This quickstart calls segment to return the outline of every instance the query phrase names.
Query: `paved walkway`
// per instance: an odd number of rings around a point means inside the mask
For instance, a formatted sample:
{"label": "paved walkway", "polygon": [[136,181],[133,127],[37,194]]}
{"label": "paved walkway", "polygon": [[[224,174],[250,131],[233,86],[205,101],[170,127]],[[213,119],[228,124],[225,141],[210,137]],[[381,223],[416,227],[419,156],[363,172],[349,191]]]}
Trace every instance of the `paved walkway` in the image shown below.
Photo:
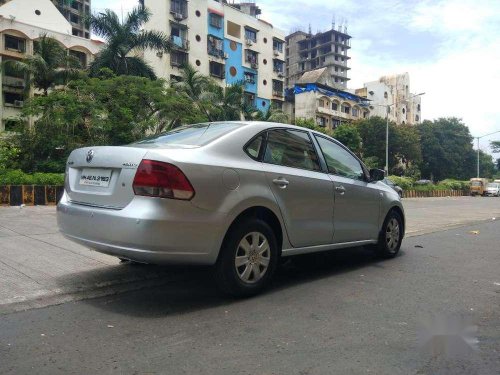
{"label": "paved walkway", "polygon": [[[55,207],[40,207],[0,207],[0,314],[7,312],[34,307],[39,307],[74,300],[169,283],[173,280],[179,281],[190,276],[190,268],[161,267],[120,264],[116,258],[92,251],[65,239],[58,233],[55,216]],[[500,198],[482,198],[459,197],[455,198],[433,198],[405,199],[404,204],[407,217],[407,232],[409,236],[437,231],[463,224],[500,218]]]}

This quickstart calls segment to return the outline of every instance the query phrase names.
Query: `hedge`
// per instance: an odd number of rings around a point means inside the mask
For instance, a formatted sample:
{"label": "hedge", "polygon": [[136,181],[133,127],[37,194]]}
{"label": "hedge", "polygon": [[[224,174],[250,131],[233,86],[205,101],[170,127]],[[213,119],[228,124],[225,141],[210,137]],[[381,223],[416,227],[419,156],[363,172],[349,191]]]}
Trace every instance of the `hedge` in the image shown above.
{"label": "hedge", "polygon": [[39,173],[27,174],[20,170],[0,170],[0,185],[64,185],[64,173]]}
{"label": "hedge", "polygon": [[468,190],[470,186],[470,182],[451,179],[447,179],[439,182],[436,184],[419,185],[415,184],[415,180],[408,177],[390,176],[389,175],[389,179],[399,186],[404,190],[426,191],[447,190]]}

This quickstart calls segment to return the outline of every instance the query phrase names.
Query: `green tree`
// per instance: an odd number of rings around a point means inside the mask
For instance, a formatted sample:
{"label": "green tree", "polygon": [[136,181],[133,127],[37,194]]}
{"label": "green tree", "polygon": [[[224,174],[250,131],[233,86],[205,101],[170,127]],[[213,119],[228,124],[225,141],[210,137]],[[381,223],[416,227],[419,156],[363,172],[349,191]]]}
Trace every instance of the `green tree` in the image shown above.
{"label": "green tree", "polygon": [[357,154],[359,154],[361,150],[361,137],[356,127],[347,123],[336,128],[333,132],[333,137],[349,148],[352,151]]}
{"label": "green tree", "polygon": [[23,110],[23,116],[34,116],[36,120],[33,127],[24,127],[17,139],[20,148],[19,161],[23,171],[64,172],[65,161],[72,150],[79,147],[94,145],[121,145],[130,143],[142,138],[151,133],[158,133],[184,122],[194,122],[196,114],[192,111],[192,103],[160,80],[153,81],[148,78],[129,76],[112,77],[107,79],[89,78],[70,82],[64,89],[51,91],[48,95],[34,98],[27,102]]}
{"label": "green tree", "polygon": [[500,141],[491,141],[490,144],[491,149],[492,147],[492,152],[496,153],[500,152]]}
{"label": "green tree", "polygon": [[268,122],[285,123],[285,124],[289,123],[289,116],[280,109],[271,107],[267,111],[263,112],[253,107],[254,111],[250,119],[251,120]]}
{"label": "green tree", "polygon": [[77,77],[80,73],[81,66],[79,60],[75,57],[67,54],[67,51],[62,47],[58,41],[44,34],[34,44],[34,54],[26,57],[22,61],[12,60],[6,60],[3,64],[4,69],[13,71],[15,73],[19,73],[24,75],[26,82],[26,88],[34,87],[42,91],[44,96],[48,95],[49,90],[56,86],[65,84],[71,79]]}
{"label": "green tree", "polygon": [[108,68],[113,71],[116,75],[131,75],[151,78],[156,80],[156,76],[151,66],[145,62],[143,58],[138,55],[145,50],[150,49],[164,52],[168,52],[172,49],[172,44],[168,36],[161,32],[141,30],[142,26],[147,23],[151,15],[150,11],[140,5],[129,12],[122,24],[116,13],[108,9],[101,13],[90,16],[90,25],[91,29],[97,36],[101,37],[106,41],[106,45],[98,54],[89,67],[91,76],[99,76],[99,71],[103,68]]}
{"label": "green tree", "polygon": [[422,158],[421,169],[423,178],[432,178],[435,180],[443,180],[448,178],[463,179],[467,179],[475,175],[474,162],[474,153],[472,145],[473,138],[470,134],[469,129],[459,118],[442,118],[432,121],[425,121],[416,127],[420,134]]}
{"label": "green tree", "polygon": [[[495,175],[496,171],[495,164],[491,155],[481,150],[479,152],[480,175],[480,177],[487,178],[491,178]],[[476,155],[476,165],[477,163],[477,153]]]}

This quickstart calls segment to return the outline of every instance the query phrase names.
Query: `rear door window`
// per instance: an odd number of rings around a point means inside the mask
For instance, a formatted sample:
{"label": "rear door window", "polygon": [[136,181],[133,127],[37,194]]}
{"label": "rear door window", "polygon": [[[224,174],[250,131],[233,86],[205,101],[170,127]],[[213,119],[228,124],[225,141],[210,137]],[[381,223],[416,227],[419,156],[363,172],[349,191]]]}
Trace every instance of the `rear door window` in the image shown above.
{"label": "rear door window", "polygon": [[316,152],[307,132],[283,129],[279,129],[269,131],[263,162],[289,167],[316,171],[320,171],[319,161]]}

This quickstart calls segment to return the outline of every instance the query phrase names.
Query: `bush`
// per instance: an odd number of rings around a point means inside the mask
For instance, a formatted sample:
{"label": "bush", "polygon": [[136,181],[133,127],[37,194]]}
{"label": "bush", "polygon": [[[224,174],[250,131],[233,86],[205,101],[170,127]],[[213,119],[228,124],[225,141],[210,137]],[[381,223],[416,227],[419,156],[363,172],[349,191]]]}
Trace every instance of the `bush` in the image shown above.
{"label": "bush", "polygon": [[468,181],[463,181],[451,179],[446,179],[442,181],[441,180],[438,185],[445,188],[445,189],[458,190],[465,190],[469,188],[470,182]]}
{"label": "bush", "polygon": [[408,177],[390,176],[388,178],[393,181],[393,182],[404,190],[408,190],[413,189],[413,186],[414,180]]}
{"label": "bush", "polygon": [[41,173],[27,174],[20,170],[6,170],[4,171],[0,171],[0,185],[64,185],[64,174],[58,173]]}

